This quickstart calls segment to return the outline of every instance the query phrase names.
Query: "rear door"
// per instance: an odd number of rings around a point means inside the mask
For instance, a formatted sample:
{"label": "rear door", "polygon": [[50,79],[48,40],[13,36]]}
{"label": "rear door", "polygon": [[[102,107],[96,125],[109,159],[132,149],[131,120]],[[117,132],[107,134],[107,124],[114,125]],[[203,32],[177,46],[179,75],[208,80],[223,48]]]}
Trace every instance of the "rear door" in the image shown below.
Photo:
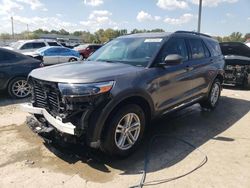
{"label": "rear door", "polygon": [[59,51],[59,62],[62,63],[68,62],[71,57],[72,57],[71,52],[71,50],[66,48],[61,48]]}
{"label": "rear door", "polygon": [[213,62],[214,61],[207,47],[201,38],[193,38],[193,39],[189,39],[187,40],[189,45],[190,53],[190,59],[189,63],[193,70],[192,73],[192,77],[190,78],[192,85],[192,90],[191,92],[192,96],[196,96],[206,92],[210,82],[208,78],[207,79],[207,75],[209,71],[209,67]]}
{"label": "rear door", "polygon": [[176,65],[167,65],[164,67],[158,68],[157,72],[158,78],[159,88],[157,96],[158,100],[157,105],[158,111],[163,111],[169,108],[181,103],[190,97],[190,91],[192,88],[192,82],[190,78],[192,74],[192,70],[189,66],[189,60],[187,46],[184,38],[174,38],[176,37],[169,39],[162,49],[160,54],[156,61],[159,62],[163,62],[166,56],[172,54],[180,54],[183,58],[183,63]]}
{"label": "rear door", "polygon": [[59,63],[60,50],[57,48],[50,48],[46,50],[45,50],[43,58],[44,63],[47,64],[55,64]]}

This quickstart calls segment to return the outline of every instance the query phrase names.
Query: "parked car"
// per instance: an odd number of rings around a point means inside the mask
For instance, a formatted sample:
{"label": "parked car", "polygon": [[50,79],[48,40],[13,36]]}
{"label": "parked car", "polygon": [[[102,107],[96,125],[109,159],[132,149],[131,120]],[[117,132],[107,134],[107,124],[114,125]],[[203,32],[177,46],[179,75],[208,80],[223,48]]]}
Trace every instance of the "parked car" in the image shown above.
{"label": "parked car", "polygon": [[129,35],[120,37],[109,42],[88,58],[85,63],[77,62],[50,67],[32,71],[29,76],[29,82],[31,83],[33,92],[32,103],[23,105],[23,110],[34,114],[39,123],[30,124],[34,131],[39,129],[39,134],[48,140],[55,141],[59,139],[70,142],[86,142],[89,147],[99,148],[110,155],[119,156],[126,156],[133,152],[142,140],[145,130],[151,120],[170,112],[199,102],[203,108],[215,109],[219,101],[224,72],[224,59],[218,42],[210,36],[193,32],[179,31],[174,33],[150,33]]}
{"label": "parked car", "polygon": [[17,52],[23,53],[24,55],[28,55],[32,52],[33,52],[38,49],[43,47],[50,46],[61,46],[60,44],[53,40],[47,39],[38,39],[34,40],[20,40],[14,43],[9,47],[4,47],[7,49],[13,50]]}
{"label": "parked car", "polygon": [[76,50],[80,53],[81,57],[79,58],[84,59],[88,58],[92,53],[93,53],[101,47],[103,46],[100,44],[83,44],[85,45],[80,45],[74,48],[74,50]]}
{"label": "parked car", "polygon": [[220,45],[222,52],[225,57],[225,63],[226,61],[225,70],[225,78],[224,83],[227,84],[233,84],[238,86],[242,86],[244,88],[250,88],[250,48],[246,45],[244,43],[238,42],[222,42],[224,43],[220,43]]}
{"label": "parked car", "polygon": [[245,44],[249,47],[250,47],[250,39],[246,41]]}
{"label": "parked car", "polygon": [[13,51],[2,48],[0,48],[0,90],[3,91],[8,91],[9,95],[13,97],[14,98],[24,98],[30,95],[30,87],[28,83],[27,82],[27,77],[28,75],[32,70],[43,66],[44,65],[40,61]]}
{"label": "parked car", "polygon": [[32,54],[29,55],[37,59],[42,59],[44,63],[44,65],[49,65],[63,63],[68,62],[79,61],[80,59],[80,55],[77,51],[67,48],[59,46],[55,47],[46,47],[39,49]]}

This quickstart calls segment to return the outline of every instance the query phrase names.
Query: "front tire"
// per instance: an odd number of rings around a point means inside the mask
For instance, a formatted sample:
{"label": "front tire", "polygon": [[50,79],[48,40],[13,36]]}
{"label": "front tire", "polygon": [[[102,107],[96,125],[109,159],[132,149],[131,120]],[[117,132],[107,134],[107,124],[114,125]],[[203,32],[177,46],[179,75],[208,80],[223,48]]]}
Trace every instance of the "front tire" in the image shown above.
{"label": "front tire", "polygon": [[213,83],[209,92],[209,93],[208,97],[201,102],[200,103],[201,107],[207,109],[214,110],[218,104],[220,98],[221,92],[221,83],[219,79],[215,79]]}
{"label": "front tire", "polygon": [[69,62],[73,62],[78,60],[75,58],[71,58],[70,57]]}
{"label": "front tire", "polygon": [[31,91],[30,87],[25,77],[17,77],[10,81],[10,83],[8,85],[8,91],[9,95],[13,98],[20,99],[28,97],[30,95]]}
{"label": "front tire", "polygon": [[107,154],[111,156],[120,157],[125,157],[131,154],[138,146],[142,140],[146,123],[145,113],[140,106],[133,104],[122,107],[109,118],[106,124],[106,128],[103,139],[101,145],[101,149]]}

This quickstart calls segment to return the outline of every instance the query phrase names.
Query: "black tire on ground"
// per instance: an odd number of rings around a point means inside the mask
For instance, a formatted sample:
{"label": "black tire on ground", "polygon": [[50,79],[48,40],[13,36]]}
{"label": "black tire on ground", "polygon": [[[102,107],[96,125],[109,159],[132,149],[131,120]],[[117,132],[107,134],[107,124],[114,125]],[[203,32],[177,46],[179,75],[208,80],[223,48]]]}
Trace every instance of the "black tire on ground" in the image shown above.
{"label": "black tire on ground", "polygon": [[69,62],[73,62],[78,60],[75,58],[71,58],[70,57]]}
{"label": "black tire on ground", "polygon": [[214,110],[218,104],[219,102],[221,92],[221,88],[222,89],[220,80],[216,78],[213,83],[210,89],[209,94],[205,99],[200,102],[201,107],[207,109]]}
{"label": "black tire on ground", "polygon": [[27,78],[25,77],[17,77],[13,79],[9,82],[8,87],[8,94],[13,98],[20,99],[28,97],[30,94],[30,89],[29,87],[29,91],[24,89],[19,93],[15,92],[16,88],[17,88],[17,84],[19,83],[21,83],[19,84],[24,83],[28,85],[24,85],[23,88],[27,88],[28,89],[27,87],[29,86],[27,82]]}
{"label": "black tire on ground", "polygon": [[[114,113],[112,113],[112,117],[108,118],[108,120],[106,123],[106,127],[101,144],[101,150],[103,151],[110,156],[122,158],[127,156],[134,152],[135,150],[141,142],[144,134],[144,131],[146,123],[145,113],[140,106],[139,106],[135,104],[129,104],[125,106],[120,108],[119,110]],[[118,135],[123,133],[115,133],[117,132],[117,128],[119,124],[126,124],[126,117],[127,117],[132,114],[137,116],[134,117],[140,118],[139,119],[140,125],[140,129],[136,140],[135,142],[130,148],[124,149],[119,148],[118,144],[120,140],[121,136]],[[132,120],[131,125],[135,125],[137,119],[133,117]],[[129,136],[127,136],[126,139],[125,143],[129,144]],[[134,135],[136,134],[134,131]],[[132,137],[135,138],[136,136]],[[132,133],[133,135],[133,130]]]}

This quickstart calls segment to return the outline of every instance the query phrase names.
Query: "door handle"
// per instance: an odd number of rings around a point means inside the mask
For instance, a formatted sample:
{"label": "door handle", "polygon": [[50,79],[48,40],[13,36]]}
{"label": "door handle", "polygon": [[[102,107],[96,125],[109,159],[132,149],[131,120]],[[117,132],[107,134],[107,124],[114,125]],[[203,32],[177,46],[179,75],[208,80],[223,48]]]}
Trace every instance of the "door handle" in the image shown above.
{"label": "door handle", "polygon": [[188,71],[192,71],[194,68],[191,66],[186,66],[186,68],[184,68]]}

